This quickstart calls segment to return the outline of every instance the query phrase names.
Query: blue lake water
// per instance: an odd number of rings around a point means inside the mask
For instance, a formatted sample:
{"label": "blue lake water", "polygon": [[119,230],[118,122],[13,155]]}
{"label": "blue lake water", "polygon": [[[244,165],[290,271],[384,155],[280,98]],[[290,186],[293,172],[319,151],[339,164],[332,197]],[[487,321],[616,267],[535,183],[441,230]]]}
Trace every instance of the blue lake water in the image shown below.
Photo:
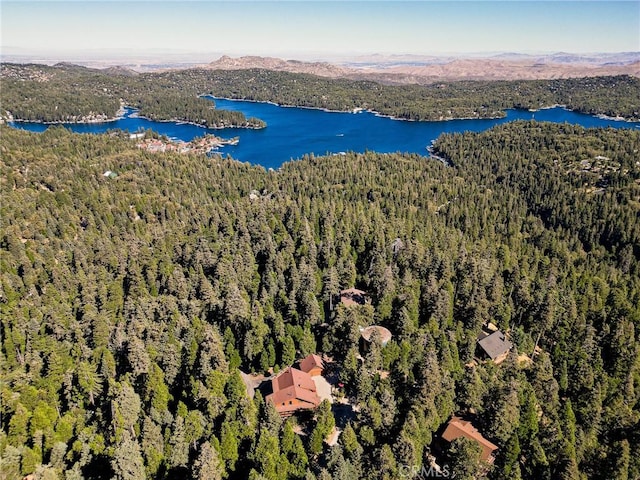
{"label": "blue lake water", "polygon": [[[640,128],[640,122],[626,122],[607,119],[572,112],[559,107],[532,112],[523,110],[508,110],[506,118],[479,120],[475,119],[429,122],[402,121],[379,116],[371,112],[350,113],[330,112],[314,109],[278,106],[274,104],[215,98],[216,108],[240,111],[248,117],[257,117],[268,123],[265,129],[258,130],[234,128],[213,130],[188,124],[172,122],[158,122],[136,117],[132,110],[127,110],[125,117],[114,121],[97,124],[64,124],[67,128],[79,133],[100,133],[110,129],[120,129],[132,132],[142,129],[151,129],[172,138],[188,141],[209,132],[224,138],[240,137],[240,142],[234,146],[224,146],[218,151],[223,155],[227,154],[238,160],[273,168],[278,168],[283,162],[299,158],[308,153],[320,155],[351,151],[404,152],[427,154],[426,148],[442,133],[485,130],[499,124],[519,119],[578,124],[587,127]],[[34,131],[43,131],[49,126],[39,123],[22,122],[12,124],[16,127]]]}

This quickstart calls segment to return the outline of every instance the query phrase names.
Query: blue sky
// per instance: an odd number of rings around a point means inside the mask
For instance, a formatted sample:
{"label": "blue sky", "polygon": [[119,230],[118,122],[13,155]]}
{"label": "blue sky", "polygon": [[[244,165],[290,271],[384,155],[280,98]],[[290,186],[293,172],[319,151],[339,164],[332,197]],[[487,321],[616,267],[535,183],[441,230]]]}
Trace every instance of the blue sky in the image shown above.
{"label": "blue sky", "polygon": [[17,48],[32,52],[106,52],[115,50],[167,52],[172,51],[241,55],[252,54],[306,58],[379,53],[388,54],[434,54],[496,52],[522,52],[531,53],[564,51],[574,53],[640,51],[640,4],[639,0],[619,1],[473,1],[408,1],[277,1],[192,1],[188,2],[156,1],[85,1],[63,2],[1,1],[1,44],[4,52],[12,52]]}

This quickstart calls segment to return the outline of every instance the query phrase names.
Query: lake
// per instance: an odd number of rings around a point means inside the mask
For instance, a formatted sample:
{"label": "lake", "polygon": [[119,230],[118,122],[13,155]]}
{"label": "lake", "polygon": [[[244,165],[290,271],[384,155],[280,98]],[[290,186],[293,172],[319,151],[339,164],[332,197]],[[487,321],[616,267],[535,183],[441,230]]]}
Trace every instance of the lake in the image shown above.
{"label": "lake", "polygon": [[[150,121],[136,116],[134,110],[128,108],[124,117],[115,121],[96,124],[64,124],[67,128],[80,133],[101,133],[114,128],[135,132],[140,129],[151,129],[172,138],[188,141],[209,132],[227,139],[239,136],[241,141],[235,146],[229,145],[220,148],[219,153],[229,155],[238,160],[261,165],[267,168],[278,168],[283,162],[299,158],[308,153],[317,155],[334,154],[350,151],[405,152],[427,154],[427,147],[442,133],[485,130],[499,124],[519,119],[578,124],[587,127],[640,128],[640,122],[624,122],[577,113],[558,107],[531,112],[524,110],[508,110],[505,119],[475,119],[423,122],[395,120],[368,112],[353,113],[331,112],[315,109],[279,106],[275,104],[215,98],[216,108],[240,111],[248,117],[256,117],[266,121],[267,127],[261,130],[234,128],[214,130],[183,123]],[[49,126],[41,123],[21,122],[11,124],[16,127],[34,131],[43,131]]]}

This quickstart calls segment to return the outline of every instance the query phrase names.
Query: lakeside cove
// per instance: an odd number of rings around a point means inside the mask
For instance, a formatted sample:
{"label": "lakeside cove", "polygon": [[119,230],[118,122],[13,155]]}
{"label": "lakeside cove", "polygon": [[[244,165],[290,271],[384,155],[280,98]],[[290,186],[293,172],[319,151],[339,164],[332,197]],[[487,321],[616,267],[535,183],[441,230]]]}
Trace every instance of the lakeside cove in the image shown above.
{"label": "lakeside cove", "polygon": [[[313,108],[281,106],[272,103],[203,96],[215,100],[216,108],[241,112],[247,117],[256,117],[265,121],[268,127],[261,129],[231,127],[222,129],[208,128],[180,121],[154,121],[137,115],[134,109],[126,108],[122,117],[110,122],[98,123],[62,123],[66,128],[79,133],[102,133],[112,129],[121,129],[132,133],[150,129],[173,140],[186,142],[209,133],[227,141],[240,137],[240,141],[232,144],[221,145],[217,151],[239,160],[269,168],[277,168],[284,162],[300,158],[308,154],[321,155],[352,151],[358,152],[373,151],[382,153],[405,152],[429,156],[427,148],[440,134],[470,131],[483,131],[497,125],[516,120],[529,120],[577,124],[587,128],[598,127],[639,129],[640,122],[622,121],[574,112],[559,106],[534,111],[506,109],[504,117],[489,119],[457,119],[434,121],[410,121],[395,119],[367,111],[331,112]],[[50,125],[36,122],[8,122],[11,126],[37,132],[44,131]]]}

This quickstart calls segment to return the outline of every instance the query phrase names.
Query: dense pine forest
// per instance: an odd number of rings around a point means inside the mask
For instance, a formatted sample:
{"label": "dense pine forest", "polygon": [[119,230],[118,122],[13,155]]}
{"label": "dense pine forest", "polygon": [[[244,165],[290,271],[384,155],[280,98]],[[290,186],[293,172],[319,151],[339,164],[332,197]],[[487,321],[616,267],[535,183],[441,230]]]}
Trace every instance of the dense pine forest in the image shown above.
{"label": "dense pine forest", "polygon": [[130,106],[139,110],[139,114],[153,120],[164,121],[168,120],[189,122],[212,128],[238,127],[253,128],[263,128],[267,125],[261,119],[247,118],[241,112],[216,109],[212,101],[199,97],[198,91],[186,83],[170,84],[163,82],[161,77],[146,76],[138,81],[126,74],[126,70],[104,71],[67,64],[60,64],[54,67],[36,64],[23,65],[1,64],[0,75],[3,82],[3,116],[7,111],[13,119],[55,123],[103,121],[116,118],[122,106]]}
{"label": "dense pine forest", "polygon": [[[39,135],[0,126],[1,238],[0,252],[1,374],[0,479],[75,479],[406,479],[433,460],[457,479],[638,479],[640,468],[640,132],[516,121],[481,133],[442,135],[433,147],[438,158],[372,153],[303,158],[273,171],[217,157],[141,152],[125,134],[78,135],[56,126]],[[242,374],[276,374],[311,352],[327,356],[349,412],[323,401],[318,409],[282,419],[260,391],[246,389]],[[478,445],[463,439],[441,445],[442,428],[453,415],[464,415],[498,448],[493,466],[480,463]],[[515,346],[501,365],[478,359],[477,337],[490,322],[507,334]],[[347,308],[333,303],[336,293],[352,286],[369,293],[371,304]],[[394,337],[385,346],[377,338],[363,351],[358,328],[373,324],[387,327]],[[324,441],[336,425],[342,432],[334,446]],[[3,97],[15,87],[3,81]],[[638,80],[618,79],[638,89]]]}
{"label": "dense pine forest", "polygon": [[398,118],[412,120],[438,120],[458,118],[493,118],[505,116],[504,110],[512,108],[536,109],[558,105],[583,113],[605,115],[635,120],[640,119],[640,79],[627,76],[548,80],[514,81],[469,81],[438,83],[430,85],[385,85],[374,82],[324,78],[311,75],[253,69],[233,71],[191,69],[140,74],[122,69],[97,70],[68,64],[52,66],[33,64],[23,65],[5,63],[0,66],[0,74],[3,84],[3,116],[7,110],[15,119],[49,122],[71,122],[113,118],[122,104],[139,109],[139,114],[154,120],[173,120],[190,122],[214,128],[235,127],[262,128],[266,123],[256,118],[246,119],[242,113],[215,109],[211,98],[200,98],[204,95],[271,102],[281,104],[344,111],[367,109]]}

